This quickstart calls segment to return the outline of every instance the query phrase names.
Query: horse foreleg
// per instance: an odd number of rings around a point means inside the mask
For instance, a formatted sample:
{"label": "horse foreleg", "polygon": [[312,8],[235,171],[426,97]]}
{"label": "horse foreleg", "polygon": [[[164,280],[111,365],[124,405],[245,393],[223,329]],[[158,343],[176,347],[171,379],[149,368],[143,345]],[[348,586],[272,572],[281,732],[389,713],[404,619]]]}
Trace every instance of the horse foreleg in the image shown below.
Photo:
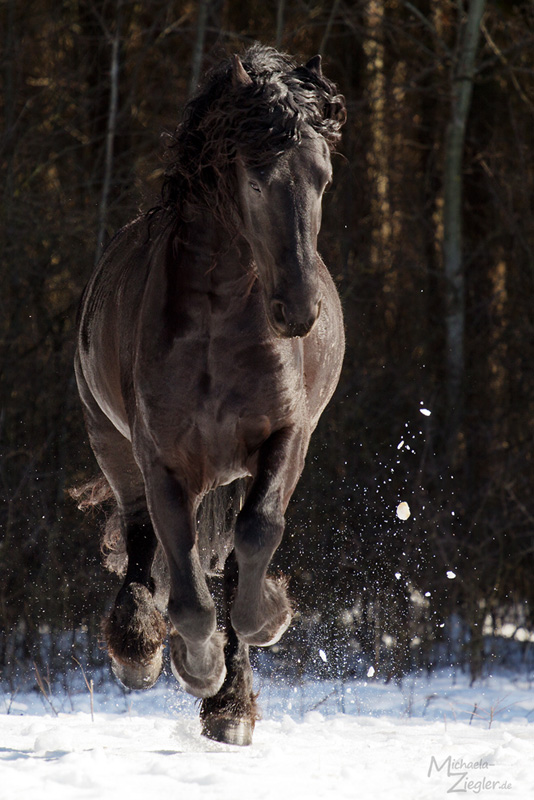
{"label": "horse foreleg", "polygon": [[198,698],[209,697],[217,693],[223,683],[226,673],[224,654],[225,635],[216,630],[216,614],[214,602],[209,592],[199,556],[196,539],[195,518],[191,500],[178,480],[163,466],[152,466],[146,481],[150,514],[167,559],[170,577],[170,588],[168,611],[173,628],[170,639],[170,650],[173,673],[184,689]]}
{"label": "horse foreleg", "polygon": [[232,624],[240,639],[248,644],[263,646],[274,644],[289,626],[292,614],[284,582],[267,577],[267,569],[274,553],[282,540],[285,524],[284,514],[303,467],[305,446],[302,433],[293,429],[286,429],[273,434],[259,451],[257,473],[244,506],[237,519],[235,541],[235,549],[239,570],[238,588],[231,614]]}

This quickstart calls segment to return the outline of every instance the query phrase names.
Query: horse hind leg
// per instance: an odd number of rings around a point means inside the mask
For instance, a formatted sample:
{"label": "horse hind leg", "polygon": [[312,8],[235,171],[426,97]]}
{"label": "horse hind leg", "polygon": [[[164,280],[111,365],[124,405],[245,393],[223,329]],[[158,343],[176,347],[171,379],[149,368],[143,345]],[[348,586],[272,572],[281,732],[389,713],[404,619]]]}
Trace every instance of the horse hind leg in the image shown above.
{"label": "horse hind leg", "polygon": [[200,713],[202,724],[202,734],[208,738],[224,743],[243,746],[251,744],[255,723],[258,718],[258,711],[255,694],[252,687],[252,671],[249,659],[249,646],[240,640],[234,632],[230,619],[230,610],[237,586],[238,568],[233,551],[226,561],[223,580],[223,605],[227,638],[225,647],[226,677],[223,684],[217,694],[202,701]]}
{"label": "horse hind leg", "polygon": [[146,505],[143,479],[134,459],[130,442],[118,431],[103,413],[90,393],[77,363],[76,374],[89,437],[93,451],[117,502],[117,515],[120,526],[120,537],[125,541],[127,562],[125,578],[110,613],[103,623],[103,630],[115,675],[127,688],[144,689],[154,685],[161,671],[163,643],[166,636],[166,624],[154,601],[155,588],[151,573],[157,542]]}
{"label": "horse hind leg", "polygon": [[166,624],[154,601],[155,585],[150,573],[156,547],[156,539],[146,508],[134,514],[124,514],[122,522],[128,557],[128,565],[124,581],[113,606],[103,625],[103,631],[112,663],[112,670],[121,683],[131,689],[147,689],[154,685],[162,670],[163,643],[167,632]]}

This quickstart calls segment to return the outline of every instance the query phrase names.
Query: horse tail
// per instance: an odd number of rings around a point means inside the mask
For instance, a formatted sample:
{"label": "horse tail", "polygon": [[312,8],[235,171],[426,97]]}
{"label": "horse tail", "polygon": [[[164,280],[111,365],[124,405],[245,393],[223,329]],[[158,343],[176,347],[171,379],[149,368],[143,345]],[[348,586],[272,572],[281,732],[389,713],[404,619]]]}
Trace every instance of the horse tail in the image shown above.
{"label": "horse tail", "polygon": [[[207,573],[219,573],[222,569],[227,556],[233,548],[234,535],[236,520],[245,500],[250,479],[241,478],[228,485],[219,487],[206,495],[201,503],[197,516],[198,545],[202,565]],[[79,509],[86,512],[92,509],[107,508],[107,516],[101,542],[101,550],[105,568],[122,576],[126,575],[127,559],[126,543],[115,498],[105,475],[101,474],[81,486],[70,489],[69,494],[76,502]],[[166,583],[162,552],[158,552],[155,561],[155,571],[162,574],[162,582]]]}
{"label": "horse tail", "polygon": [[77,503],[79,510],[86,511],[92,507],[99,506],[113,498],[113,494],[110,485],[105,477],[102,473],[80,486],[74,487],[69,490],[69,494]]}
{"label": "horse tail", "polygon": [[234,534],[237,517],[245,500],[249,484],[249,479],[243,478],[211,491],[203,499],[197,514],[197,527],[198,545],[202,566],[207,573],[219,573],[222,569],[227,556],[233,548]]}
{"label": "horse tail", "polygon": [[79,509],[85,512],[91,510],[104,508],[108,511],[101,542],[101,550],[105,567],[110,571],[122,576],[126,573],[127,559],[126,545],[117,505],[113,492],[105,476],[101,474],[81,485],[70,489],[69,494],[76,502]]}

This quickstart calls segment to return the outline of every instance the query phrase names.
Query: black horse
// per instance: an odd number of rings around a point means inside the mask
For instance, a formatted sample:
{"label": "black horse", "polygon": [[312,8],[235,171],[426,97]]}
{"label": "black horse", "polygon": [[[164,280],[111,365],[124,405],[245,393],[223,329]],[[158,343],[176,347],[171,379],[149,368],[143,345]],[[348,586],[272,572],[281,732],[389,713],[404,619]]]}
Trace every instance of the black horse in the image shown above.
{"label": "black horse", "polygon": [[[170,139],[161,204],[122,229],[109,244],[82,297],[75,369],[91,446],[116,502],[124,551],[124,581],[104,628],[115,674],[128,688],[149,688],[160,675],[166,624],[155,600],[158,578],[153,564],[159,543],[168,569],[168,612],[173,673],[186,690],[202,700],[203,735],[233,744],[250,744],[257,714],[247,647],[274,644],[290,624],[291,612],[284,583],[266,576],[269,563],[283,536],[285,511],[300,476],[311,435],[336,386],[344,353],[343,316],[334,283],[316,250],[323,193],[332,178],[331,156],[346,116],[343,98],[323,75],[318,55],[302,67],[270,48],[257,45],[215,67],[185,110],[184,119]],[[223,571],[222,630],[217,630],[216,607],[206,578],[218,569]]]}

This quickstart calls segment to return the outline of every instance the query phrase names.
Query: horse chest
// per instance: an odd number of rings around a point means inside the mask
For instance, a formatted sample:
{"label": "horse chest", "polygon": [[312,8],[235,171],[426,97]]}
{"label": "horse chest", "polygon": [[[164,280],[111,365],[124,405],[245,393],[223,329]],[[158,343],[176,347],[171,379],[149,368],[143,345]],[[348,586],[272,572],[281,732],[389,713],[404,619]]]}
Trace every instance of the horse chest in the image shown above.
{"label": "horse chest", "polygon": [[303,388],[301,359],[286,342],[278,346],[269,341],[249,340],[232,341],[224,336],[220,340],[211,341],[204,349],[204,353],[193,381],[191,394],[187,401],[190,415],[197,419],[206,418],[211,420],[211,426],[223,436],[227,428],[231,429],[230,435],[235,435],[235,429],[240,427],[243,420],[248,420],[247,429],[253,427],[252,422],[256,417],[262,430],[265,426],[264,419],[269,420],[270,428],[276,428],[289,423],[297,411],[302,398],[301,392]]}
{"label": "horse chest", "polygon": [[145,397],[142,405],[146,412],[148,428],[170,467],[186,466],[188,474],[195,474],[199,489],[207,489],[215,482],[224,482],[249,473],[251,460],[259,447],[274,431],[292,424],[302,415],[306,401],[302,365],[302,346],[299,340],[274,340],[254,335],[236,337],[216,336],[176,342],[164,363],[157,366],[158,391]]}

